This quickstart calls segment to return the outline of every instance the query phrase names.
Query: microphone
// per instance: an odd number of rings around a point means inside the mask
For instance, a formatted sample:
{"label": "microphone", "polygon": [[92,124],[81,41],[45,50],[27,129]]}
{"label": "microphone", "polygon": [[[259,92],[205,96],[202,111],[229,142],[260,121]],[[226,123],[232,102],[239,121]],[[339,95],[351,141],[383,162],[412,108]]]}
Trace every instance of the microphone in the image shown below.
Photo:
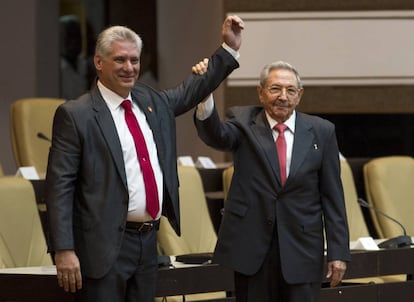
{"label": "microphone", "polygon": [[49,142],[51,142],[51,139],[47,137],[44,133],[40,132],[38,132],[37,135],[38,138],[45,140]]}
{"label": "microphone", "polygon": [[404,226],[398,221],[394,218],[386,214],[370,204],[362,198],[358,198],[358,204],[363,207],[367,208],[391,220],[400,226],[403,231],[403,235],[398,236],[387,240],[378,244],[378,247],[383,248],[397,248],[410,246],[412,243],[411,236],[406,235],[406,230]]}

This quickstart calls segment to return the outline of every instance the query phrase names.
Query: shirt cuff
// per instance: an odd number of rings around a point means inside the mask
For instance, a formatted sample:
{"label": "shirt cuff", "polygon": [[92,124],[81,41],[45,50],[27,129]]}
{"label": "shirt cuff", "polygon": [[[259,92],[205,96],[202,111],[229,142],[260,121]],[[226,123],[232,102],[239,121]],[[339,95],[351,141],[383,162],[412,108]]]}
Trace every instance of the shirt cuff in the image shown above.
{"label": "shirt cuff", "polygon": [[233,49],[224,42],[222,43],[222,47],[230,53],[235,59],[236,60],[238,60],[240,56],[240,53],[237,51]]}
{"label": "shirt cuff", "polygon": [[210,94],[205,100],[197,105],[196,118],[201,121],[207,119],[212,114],[214,107],[214,101],[213,94]]}

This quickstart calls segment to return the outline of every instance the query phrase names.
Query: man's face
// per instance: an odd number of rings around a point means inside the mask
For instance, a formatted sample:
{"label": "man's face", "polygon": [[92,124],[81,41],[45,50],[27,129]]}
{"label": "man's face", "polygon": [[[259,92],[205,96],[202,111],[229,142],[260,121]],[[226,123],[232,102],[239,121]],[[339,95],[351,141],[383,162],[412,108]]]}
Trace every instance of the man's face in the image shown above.
{"label": "man's face", "polygon": [[279,123],[285,122],[291,115],[296,107],[299,103],[304,91],[303,89],[298,89],[298,85],[296,77],[292,71],[283,69],[275,69],[270,72],[267,81],[264,86],[258,85],[257,89],[260,101],[263,105],[267,113],[275,120]]}
{"label": "man's face", "polygon": [[140,68],[140,54],[134,43],[127,41],[116,41],[112,43],[112,51],[105,57],[96,54],[94,60],[100,81],[104,83],[102,84],[122,97],[126,98],[138,79]]}

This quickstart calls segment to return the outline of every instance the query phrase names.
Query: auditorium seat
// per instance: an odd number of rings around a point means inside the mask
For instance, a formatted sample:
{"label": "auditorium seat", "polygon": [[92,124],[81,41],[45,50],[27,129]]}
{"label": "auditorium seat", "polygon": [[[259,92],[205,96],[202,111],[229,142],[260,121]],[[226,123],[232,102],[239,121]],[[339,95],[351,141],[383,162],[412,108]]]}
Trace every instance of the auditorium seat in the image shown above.
{"label": "auditorium seat", "polygon": [[351,168],[349,164],[346,160],[340,160],[341,170],[341,179],[343,187],[344,192],[345,204],[347,215],[350,237],[350,241],[355,241],[362,237],[370,237],[369,231],[365,222],[361,207],[358,202],[358,197],[355,185],[353,174]]}
{"label": "auditorium seat", "polygon": [[52,265],[52,260],[50,256],[47,252],[47,247],[36,203],[34,190],[30,182],[22,178],[8,176],[0,177],[0,257],[4,267],[9,268],[14,267],[41,266]]}
{"label": "auditorium seat", "polygon": [[[413,200],[414,192],[414,158],[409,156],[387,156],[373,159],[364,165],[364,175],[366,190],[367,200],[372,206],[397,220],[406,230],[408,235],[414,236],[414,220],[412,214],[414,211],[414,204]],[[403,229],[399,224],[375,211],[371,211],[373,221],[380,238],[389,238],[398,236],[403,234]]]}
{"label": "auditorium seat", "polygon": [[223,188],[224,200],[226,200],[231,183],[232,178],[234,171],[234,166],[231,166],[223,170],[222,180],[223,178]]}
{"label": "auditorium seat", "polygon": [[41,177],[46,173],[46,171],[52,128],[54,114],[58,106],[65,101],[61,99],[49,98],[27,98],[20,99],[12,103],[10,109],[11,136],[13,152],[17,167],[28,166],[34,166]]}

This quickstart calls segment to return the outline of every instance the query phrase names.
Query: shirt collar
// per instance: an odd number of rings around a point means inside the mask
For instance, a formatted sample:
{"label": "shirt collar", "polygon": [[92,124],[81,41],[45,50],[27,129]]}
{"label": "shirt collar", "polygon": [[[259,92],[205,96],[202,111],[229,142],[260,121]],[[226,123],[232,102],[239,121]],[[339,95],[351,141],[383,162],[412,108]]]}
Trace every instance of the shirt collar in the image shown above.
{"label": "shirt collar", "polygon": [[105,86],[104,85],[103,83],[98,80],[97,85],[100,92],[103,98],[107,104],[110,109],[113,110],[117,109],[124,100],[127,99],[132,101],[132,97],[130,92],[127,98],[123,98]]}
{"label": "shirt collar", "polygon": [[[295,133],[295,127],[296,115],[296,111],[293,111],[293,112],[289,118],[284,123],[292,133]],[[266,116],[267,119],[271,129],[273,129],[276,124],[278,124],[278,122],[271,117],[270,116],[267,112],[265,112]]]}

